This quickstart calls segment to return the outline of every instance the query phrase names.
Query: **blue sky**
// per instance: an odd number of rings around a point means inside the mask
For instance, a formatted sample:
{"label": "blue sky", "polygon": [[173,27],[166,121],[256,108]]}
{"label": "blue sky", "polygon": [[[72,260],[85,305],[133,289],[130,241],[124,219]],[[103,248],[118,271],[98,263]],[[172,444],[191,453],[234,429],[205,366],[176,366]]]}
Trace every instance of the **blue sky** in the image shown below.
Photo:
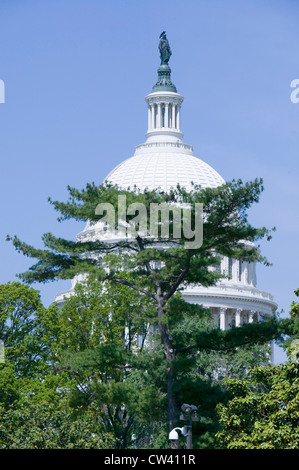
{"label": "blue sky", "polygon": [[[16,234],[24,241],[42,247],[41,237],[46,231],[73,239],[83,226],[73,222],[57,223],[57,215],[46,199],[66,200],[68,185],[81,189],[89,182],[101,183],[114,166],[134,154],[134,146],[144,142],[147,125],[147,111],[144,99],[156,81],[159,63],[158,42],[161,31],[166,30],[173,53],[171,59],[172,79],[178,90],[185,98],[181,115],[181,125],[186,143],[193,145],[195,155],[210,164],[228,181],[238,177],[245,181],[260,177],[264,179],[265,190],[260,203],[249,211],[250,221],[257,226],[278,227],[272,241],[262,243],[262,251],[273,264],[272,268],[258,267],[258,287],[273,294],[279,309],[288,314],[291,301],[295,299],[294,290],[299,287],[298,271],[299,259],[298,241],[299,233],[298,207],[299,195],[298,171],[299,127],[299,105],[291,102],[291,81],[299,77],[298,43],[299,2],[288,0],[146,0],[0,0],[0,78],[5,84],[5,103],[0,105],[1,218],[0,237],[0,283],[15,280],[15,275],[31,266],[31,261],[18,254],[5,239],[7,234]],[[51,303],[56,293],[70,287],[67,281],[34,286],[40,290],[45,304]],[[274,360],[279,361],[283,356],[277,351]]]}

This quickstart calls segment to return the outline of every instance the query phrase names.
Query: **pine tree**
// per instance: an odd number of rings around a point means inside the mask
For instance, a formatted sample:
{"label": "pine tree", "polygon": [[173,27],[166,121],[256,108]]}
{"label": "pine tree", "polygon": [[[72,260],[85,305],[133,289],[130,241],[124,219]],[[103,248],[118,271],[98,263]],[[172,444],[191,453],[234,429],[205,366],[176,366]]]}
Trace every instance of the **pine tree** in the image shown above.
{"label": "pine tree", "polygon": [[[199,320],[203,310],[200,306],[187,304],[177,296],[186,284],[214,285],[221,276],[217,271],[210,268],[220,265],[219,254],[233,258],[270,264],[261,254],[258,245],[253,244],[248,247],[243,241],[255,242],[264,238],[271,239],[272,231],[264,227],[256,228],[249,223],[247,211],[252,204],[258,202],[263,188],[261,179],[243,184],[241,180],[228,183],[220,187],[203,189],[197,186],[189,193],[179,187],[167,193],[156,191],[123,190],[109,184],[99,185],[89,184],[81,191],[69,187],[70,198],[66,203],[49,200],[60,214],[59,220],[75,219],[95,224],[101,220],[111,229],[116,220],[121,219],[135,236],[123,237],[109,241],[102,238],[72,241],[56,237],[49,233],[43,235],[44,249],[37,249],[14,236],[13,243],[17,250],[30,257],[39,260],[27,271],[19,276],[25,282],[45,282],[57,279],[70,279],[82,274],[102,283],[109,282],[125,286],[139,295],[141,305],[146,300],[151,306],[151,322],[158,330],[165,360],[168,425],[170,429],[177,423],[179,407],[175,390],[179,363],[190,361],[193,353],[205,350],[230,351],[243,345],[260,344],[281,336],[289,327],[288,321],[278,321],[275,317],[259,324],[250,324],[227,331],[212,328],[204,332],[200,327],[184,331],[172,336],[171,331],[175,323],[186,314]],[[119,203],[119,196],[125,197],[127,207],[145,207],[146,215],[150,214],[152,204],[165,205],[171,209],[188,204],[191,225],[195,228],[198,221],[197,206],[203,204],[203,238],[201,246],[189,247],[190,235],[184,231],[184,219],[180,219],[180,238],[175,237],[175,216],[169,218],[166,232],[163,218],[157,219],[154,227],[159,236],[151,236],[152,220],[147,216],[145,230],[143,218],[127,210],[124,220]],[[114,208],[116,219],[103,216],[97,209],[100,203]]]}

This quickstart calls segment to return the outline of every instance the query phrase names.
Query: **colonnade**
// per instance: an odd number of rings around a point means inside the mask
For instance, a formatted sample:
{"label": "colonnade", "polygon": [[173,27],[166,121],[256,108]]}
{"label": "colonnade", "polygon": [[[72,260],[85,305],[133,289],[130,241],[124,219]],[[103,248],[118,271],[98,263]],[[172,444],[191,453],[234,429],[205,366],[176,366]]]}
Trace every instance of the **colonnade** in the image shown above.
{"label": "colonnade", "polygon": [[153,102],[148,105],[148,131],[155,129],[167,128],[168,129],[180,130],[180,104],[176,103],[164,102]]}
{"label": "colonnade", "polygon": [[213,308],[213,316],[217,318],[218,327],[222,330],[226,330],[230,329],[234,327],[239,327],[245,323],[252,323],[260,319],[260,312],[253,310],[246,310],[239,308],[233,308],[222,307],[218,308]]}
{"label": "colonnade", "polygon": [[233,259],[231,258],[223,257],[220,265],[218,269],[219,271],[233,281],[253,286],[256,286],[256,266],[254,262],[250,262]]}

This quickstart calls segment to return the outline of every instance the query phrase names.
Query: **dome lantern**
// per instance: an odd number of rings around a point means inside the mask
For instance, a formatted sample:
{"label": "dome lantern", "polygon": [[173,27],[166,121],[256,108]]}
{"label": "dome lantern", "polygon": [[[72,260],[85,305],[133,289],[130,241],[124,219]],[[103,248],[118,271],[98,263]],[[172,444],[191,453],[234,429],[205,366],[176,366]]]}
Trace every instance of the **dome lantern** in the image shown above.
{"label": "dome lantern", "polygon": [[[194,156],[192,145],[187,144],[182,140],[183,134],[180,129],[180,111],[184,98],[176,90],[170,79],[170,69],[168,63],[171,53],[165,31],[160,36],[159,46],[161,62],[158,71],[158,81],[149,94],[145,98],[148,108],[148,128],[145,142],[136,146],[134,155],[122,162],[107,175],[106,180],[122,188],[155,189],[159,188],[164,191],[176,188],[177,184],[189,191],[193,188],[193,183],[202,187],[216,187],[225,183],[224,179],[207,163]],[[162,70],[169,75],[165,82],[160,81]]]}
{"label": "dome lantern", "polygon": [[183,135],[180,130],[180,109],[184,98],[177,93],[177,89],[171,80],[171,70],[168,64],[170,57],[172,53],[169,44],[165,31],[160,34],[159,50],[161,62],[158,71],[158,80],[152,89],[152,91],[145,99],[148,106],[148,131],[146,135],[147,138],[159,135],[167,134],[172,139],[181,139]]}

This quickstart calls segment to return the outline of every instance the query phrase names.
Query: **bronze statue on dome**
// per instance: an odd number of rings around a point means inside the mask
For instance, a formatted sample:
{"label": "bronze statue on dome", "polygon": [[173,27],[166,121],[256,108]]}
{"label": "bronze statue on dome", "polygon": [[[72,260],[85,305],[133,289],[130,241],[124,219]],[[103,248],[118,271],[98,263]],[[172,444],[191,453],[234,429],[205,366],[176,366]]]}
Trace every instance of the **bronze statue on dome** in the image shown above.
{"label": "bronze statue on dome", "polygon": [[172,53],[170,48],[168,40],[166,36],[166,32],[164,31],[160,34],[159,51],[160,51],[161,65],[165,65],[164,64],[168,65],[169,60]]}

